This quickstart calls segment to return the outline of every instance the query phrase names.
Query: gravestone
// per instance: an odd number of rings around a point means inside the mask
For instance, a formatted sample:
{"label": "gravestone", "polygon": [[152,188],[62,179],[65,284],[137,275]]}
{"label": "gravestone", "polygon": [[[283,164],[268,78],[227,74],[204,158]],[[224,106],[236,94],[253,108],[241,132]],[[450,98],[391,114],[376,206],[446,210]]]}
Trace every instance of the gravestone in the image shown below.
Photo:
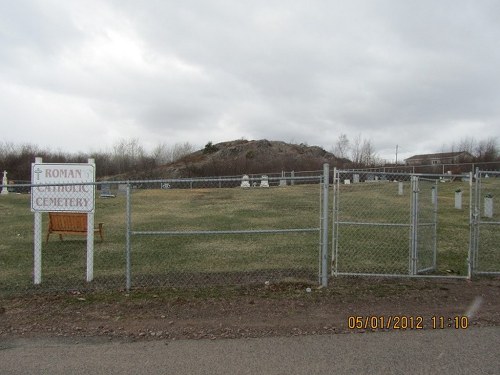
{"label": "gravestone", "polygon": [[402,196],[403,194],[403,182],[399,182],[398,185],[398,195]]}
{"label": "gravestone", "polygon": [[243,175],[241,185],[242,188],[250,188],[249,176],[247,175]]}
{"label": "gravestone", "polygon": [[285,172],[283,170],[282,173],[282,177],[281,175],[282,179],[279,182],[279,186],[287,186],[287,182],[285,178],[284,180],[285,176]]}
{"label": "gravestone", "polygon": [[261,180],[260,187],[262,187],[269,188],[269,184],[268,177],[267,175],[263,175]]}
{"label": "gravestone", "polygon": [[118,184],[118,194],[122,195],[126,195],[127,193],[127,184]]}
{"label": "gravestone", "polygon": [[345,185],[349,185],[351,183],[350,179],[345,179],[344,182]]}
{"label": "gravestone", "polygon": [[100,197],[103,198],[114,198],[115,196],[115,195],[111,193],[111,188],[110,184],[102,184],[101,186],[101,190]]}
{"label": "gravestone", "polygon": [[360,181],[360,175],[358,174],[353,174],[353,183],[359,183]]}
{"label": "gravestone", "polygon": [[493,197],[485,197],[484,200],[484,216],[488,218],[493,218]]}
{"label": "gravestone", "polygon": [[7,186],[8,184],[7,175],[7,171],[4,171],[3,174],[2,182],[3,188],[2,186],[1,194],[4,195],[8,194],[8,190]]}
{"label": "gravestone", "polygon": [[456,191],[455,194],[455,209],[462,209],[462,191]]}

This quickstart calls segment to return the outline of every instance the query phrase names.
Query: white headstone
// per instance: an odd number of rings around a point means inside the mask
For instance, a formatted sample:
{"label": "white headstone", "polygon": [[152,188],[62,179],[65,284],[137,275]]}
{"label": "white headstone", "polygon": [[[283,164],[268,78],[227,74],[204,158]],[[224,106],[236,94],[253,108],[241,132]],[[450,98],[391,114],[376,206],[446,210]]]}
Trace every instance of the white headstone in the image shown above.
{"label": "white headstone", "polygon": [[360,179],[360,175],[358,174],[353,174],[353,183],[359,183]]}
{"label": "white headstone", "polygon": [[403,195],[403,182],[399,182],[398,185],[398,195],[401,195],[399,196]]}
{"label": "white headstone", "polygon": [[127,184],[118,184],[118,194],[122,195],[126,195],[127,191]]}
{"label": "white headstone", "polygon": [[243,175],[241,185],[242,188],[250,188],[249,176],[247,175]]}
{"label": "white headstone", "polygon": [[279,182],[279,186],[287,186],[287,182],[285,178],[284,180],[285,176],[285,172],[283,170],[282,173],[282,177],[281,175],[282,179]]}
{"label": "white headstone", "polygon": [[344,182],[345,185],[347,185],[351,183],[352,182],[348,179],[345,179]]}
{"label": "white headstone", "polygon": [[488,218],[493,218],[493,198],[491,197],[485,197],[484,200],[484,216]]}
{"label": "white headstone", "polygon": [[462,209],[462,193],[461,191],[457,192],[459,191],[455,192],[455,209]]}
{"label": "white headstone", "polygon": [[268,176],[267,175],[263,175],[261,180],[260,187],[264,187],[268,188],[269,186]]}
{"label": "white headstone", "polygon": [[3,173],[2,184],[3,186],[1,190],[1,194],[4,195],[8,194],[8,190],[7,186],[8,182],[7,177],[7,171],[4,171]]}

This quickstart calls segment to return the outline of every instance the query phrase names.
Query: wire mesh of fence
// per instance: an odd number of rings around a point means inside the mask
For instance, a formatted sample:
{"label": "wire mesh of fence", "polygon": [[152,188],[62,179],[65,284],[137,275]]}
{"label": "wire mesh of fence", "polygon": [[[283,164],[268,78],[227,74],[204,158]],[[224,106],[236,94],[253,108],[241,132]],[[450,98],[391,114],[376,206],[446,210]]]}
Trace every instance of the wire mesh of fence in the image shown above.
{"label": "wire mesh of fence", "polygon": [[[139,287],[196,287],[290,281],[325,284],[325,259],[332,263],[332,275],[430,276],[442,275],[467,276],[467,272],[496,274],[500,271],[498,215],[494,200],[500,195],[500,173],[477,171],[476,175],[418,175],[372,171],[335,171],[330,179],[325,171],[251,175],[247,176],[44,185],[21,184],[0,197],[0,233],[0,294],[70,290],[123,290]],[[45,205],[63,217],[55,220],[43,209],[39,213],[34,209]],[[89,193],[94,197],[95,210],[88,208]],[[64,213],[80,209],[79,218]],[[332,197],[328,196],[328,181],[332,182]],[[26,194],[40,188],[44,194]]]}
{"label": "wire mesh of fence", "polygon": [[[180,179],[145,181],[105,182],[87,184],[37,185],[32,187],[49,193],[35,201],[28,194],[11,194],[2,201],[6,214],[1,217],[2,232],[6,233],[0,254],[2,266],[0,273],[2,292],[49,290],[124,289],[132,287],[232,285],[284,281],[288,280],[318,282],[318,259],[320,228],[320,199],[322,175],[270,176],[228,178]],[[87,191],[95,191],[95,211],[92,215],[92,224],[74,214],[68,215],[64,210],[86,205]],[[30,205],[50,205],[59,215],[31,212]],[[88,232],[94,233],[93,248],[89,250],[86,238]],[[38,245],[41,249],[39,260],[34,250]],[[41,234],[37,235],[33,225],[41,227]],[[93,226],[97,231],[86,231]],[[89,274],[89,263],[93,269]]]}
{"label": "wire mesh of fence", "polygon": [[412,184],[410,175],[402,174],[389,175],[381,173],[346,171],[337,171],[334,186],[333,268],[334,274],[407,274],[409,266],[408,260],[410,237]]}
{"label": "wire mesh of fence", "polygon": [[[286,180],[267,177],[252,178],[245,176],[237,178],[171,181],[168,186],[150,184],[145,190],[133,189],[129,197],[131,225],[130,232],[130,285],[181,285],[187,283],[198,286],[209,284],[235,284],[281,280],[288,278],[311,280],[317,279],[316,261],[318,256],[319,206],[319,177]],[[293,185],[287,183],[293,181]]]}
{"label": "wire mesh of fence", "polygon": [[473,215],[474,219],[473,238],[472,243],[474,247],[474,271],[478,274],[500,274],[500,221],[499,208],[494,206],[500,196],[500,172],[482,171],[476,171],[475,199]]}

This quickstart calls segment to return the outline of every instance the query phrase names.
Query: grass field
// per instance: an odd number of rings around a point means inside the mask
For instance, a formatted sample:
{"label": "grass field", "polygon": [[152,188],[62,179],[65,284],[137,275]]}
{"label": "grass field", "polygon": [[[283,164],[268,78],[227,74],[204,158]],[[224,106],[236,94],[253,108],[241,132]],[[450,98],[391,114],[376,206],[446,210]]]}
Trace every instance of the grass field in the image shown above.
{"label": "grass field", "polygon": [[[281,234],[184,236],[132,236],[131,269],[133,286],[146,285],[203,285],[207,283],[242,283],[289,278],[312,281],[317,280],[319,232]],[[319,183],[282,188],[258,189],[225,188],[203,189],[133,190],[131,202],[132,231],[243,230],[309,228],[319,228]],[[10,194],[0,199],[2,243],[0,247],[0,287],[2,291],[31,289],[33,268],[33,214],[30,210],[30,196]],[[99,288],[123,288],[125,284],[126,198],[120,195],[115,198],[96,200],[95,222],[104,222],[105,242],[95,241],[94,266],[94,281],[90,287]],[[42,289],[73,289],[85,287],[86,253],[85,237],[67,235],[62,242],[54,234],[48,243],[42,246]],[[47,225],[47,215],[43,214],[44,241]]]}
{"label": "grass field", "polygon": [[[267,281],[297,280],[316,283],[318,275],[319,232],[242,235],[133,236],[131,244],[132,286],[176,285],[180,286],[262,282]],[[134,190],[132,196],[132,231],[145,231],[258,230],[304,228],[320,228],[320,185],[316,184],[260,189],[220,188],[204,189]],[[86,243],[83,237],[66,237],[62,242],[54,235],[47,244],[43,244],[42,289],[123,288],[125,284],[126,199],[122,194],[115,198],[96,200],[95,222],[104,222],[105,242],[95,241],[94,280],[89,286],[84,282],[86,262]],[[0,197],[0,293],[37,289],[32,287],[33,259],[33,214],[30,210],[30,195],[9,194]],[[340,236],[342,251],[338,260],[340,267],[358,272],[391,273],[408,273],[408,226],[346,226]],[[466,274],[469,242],[469,188],[465,182],[450,182],[438,185],[437,274]],[[397,183],[369,184],[350,185],[341,193],[342,220],[409,224],[409,188],[405,185],[405,195],[397,195]],[[486,258],[482,258],[483,267],[498,271],[500,267],[498,226],[492,225],[481,231]],[[429,195],[422,194],[422,220],[426,222],[432,215]],[[454,191],[460,187],[463,192],[463,210],[454,209]],[[490,179],[482,187],[499,197],[498,179]],[[47,225],[45,213],[43,220],[44,235]],[[342,205],[350,201],[349,210]],[[432,234],[427,233],[422,236],[428,239]]]}

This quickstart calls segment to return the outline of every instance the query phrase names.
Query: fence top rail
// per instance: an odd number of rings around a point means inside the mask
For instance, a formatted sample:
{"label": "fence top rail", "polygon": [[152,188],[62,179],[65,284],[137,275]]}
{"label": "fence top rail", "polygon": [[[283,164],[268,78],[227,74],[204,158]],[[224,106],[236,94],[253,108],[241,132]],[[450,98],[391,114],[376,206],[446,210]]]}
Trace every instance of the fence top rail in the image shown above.
{"label": "fence top rail", "polygon": [[[123,185],[129,184],[133,185],[138,184],[150,184],[173,183],[209,182],[241,182],[243,177],[229,177],[196,178],[159,179],[139,180],[107,181],[86,182],[56,183],[44,183],[40,184],[26,183],[11,185],[4,185],[0,184],[0,187],[6,187],[10,188],[15,187],[38,187],[61,186],[85,186],[92,185],[96,186],[101,185]],[[316,175],[314,176],[309,176],[283,177],[279,176],[275,177],[267,177],[267,181],[278,181],[282,180],[293,181],[319,181],[324,177],[321,175]],[[248,181],[261,181],[265,175],[258,177],[248,177]]]}
{"label": "fence top rail", "polygon": [[438,174],[422,173],[400,172],[375,171],[357,170],[341,170],[337,169],[337,174],[350,174],[379,175],[402,176],[409,177],[407,176],[425,177],[436,178],[445,177],[450,178],[454,177],[455,178],[459,177],[464,178],[468,178],[470,175],[470,173],[454,174]]}
{"label": "fence top rail", "polygon": [[476,172],[480,175],[493,175],[500,176],[500,171],[495,171],[483,170],[479,170]]}

